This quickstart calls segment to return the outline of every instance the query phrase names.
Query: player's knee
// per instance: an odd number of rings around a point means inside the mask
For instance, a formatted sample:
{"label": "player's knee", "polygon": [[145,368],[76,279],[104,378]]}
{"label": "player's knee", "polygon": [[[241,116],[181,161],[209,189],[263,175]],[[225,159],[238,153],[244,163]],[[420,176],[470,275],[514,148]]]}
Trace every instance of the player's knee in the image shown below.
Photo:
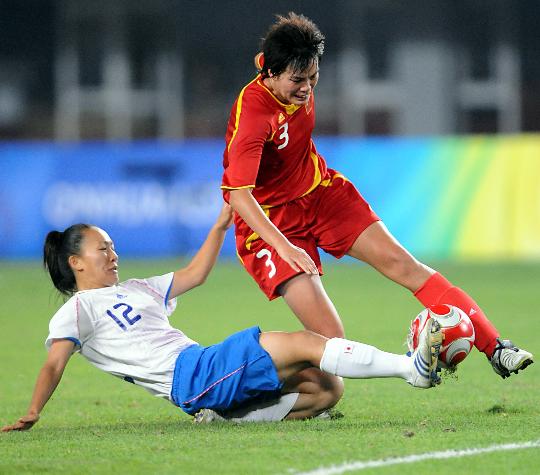
{"label": "player's knee", "polygon": [[306,392],[302,393],[302,409],[292,418],[310,418],[315,417],[327,410],[335,406],[341,398],[344,391],[344,387],[342,378],[324,373],[320,371],[310,372],[308,380],[303,382],[309,384],[302,386]]}
{"label": "player's knee", "polygon": [[301,345],[314,345],[324,340],[324,339],[319,333],[309,330],[301,330],[296,332],[292,333],[296,344]]}
{"label": "player's knee", "polygon": [[327,409],[335,406],[339,401],[342,397],[344,392],[344,386],[343,379],[339,377],[331,377],[331,384],[325,392],[326,394],[326,405],[325,403]]}
{"label": "player's knee", "polygon": [[[333,336],[329,336],[310,330],[301,330],[293,334],[295,337],[295,343],[298,348],[303,348],[303,351],[308,351],[310,355],[309,360],[319,360],[321,355],[320,352],[324,350],[326,343],[330,338],[334,338]],[[335,336],[338,338],[342,338],[344,336]],[[320,365],[316,364],[317,368]]]}
{"label": "player's knee", "polygon": [[312,335],[316,335],[318,337],[322,336],[326,338],[345,338],[344,330],[342,325],[337,323],[335,324],[327,324],[323,323],[320,327],[314,330],[312,329],[304,330],[303,333],[307,333]]}
{"label": "player's knee", "polygon": [[345,334],[344,330],[342,326],[338,327],[332,328],[324,335],[328,338],[345,338]]}
{"label": "player's knee", "polygon": [[315,403],[315,412],[320,413],[333,407],[338,403],[342,396],[344,391],[344,386],[342,378],[339,377],[326,375],[322,380],[321,378],[319,390],[317,394],[317,399]]}
{"label": "player's knee", "polygon": [[318,333],[323,336],[327,338],[345,338],[344,328],[340,323],[336,322],[336,323],[325,324],[320,328]]}

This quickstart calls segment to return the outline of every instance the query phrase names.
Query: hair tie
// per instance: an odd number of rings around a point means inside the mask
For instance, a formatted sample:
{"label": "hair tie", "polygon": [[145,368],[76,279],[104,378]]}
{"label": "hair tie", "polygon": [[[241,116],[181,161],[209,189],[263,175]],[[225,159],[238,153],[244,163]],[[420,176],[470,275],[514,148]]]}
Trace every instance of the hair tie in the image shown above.
{"label": "hair tie", "polygon": [[262,52],[258,52],[254,59],[254,63],[256,68],[259,73],[262,72],[264,65],[264,53]]}

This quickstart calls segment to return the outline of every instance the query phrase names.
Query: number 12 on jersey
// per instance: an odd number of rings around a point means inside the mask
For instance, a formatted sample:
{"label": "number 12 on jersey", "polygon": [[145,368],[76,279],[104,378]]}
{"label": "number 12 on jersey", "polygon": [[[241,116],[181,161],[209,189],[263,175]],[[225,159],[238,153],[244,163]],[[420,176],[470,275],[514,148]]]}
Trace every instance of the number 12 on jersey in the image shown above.
{"label": "number 12 on jersey", "polygon": [[[113,306],[113,309],[120,309],[121,307],[125,307],[122,313],[121,317],[125,322],[131,326],[141,319],[141,315],[136,314],[133,318],[129,316],[133,309],[131,306],[125,303],[118,303]],[[106,312],[109,317],[111,317],[116,324],[125,331],[127,329],[126,325],[122,322],[118,316],[114,314],[111,310],[107,310]]]}

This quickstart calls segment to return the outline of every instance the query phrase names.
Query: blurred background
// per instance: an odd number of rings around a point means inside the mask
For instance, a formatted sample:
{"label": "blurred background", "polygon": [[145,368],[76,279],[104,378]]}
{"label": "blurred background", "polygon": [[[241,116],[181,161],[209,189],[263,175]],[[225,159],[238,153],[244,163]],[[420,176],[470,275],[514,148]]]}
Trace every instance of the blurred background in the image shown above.
{"label": "blurred background", "polygon": [[[190,253],[200,244],[220,205],[221,158],[227,119],[238,92],[254,76],[253,57],[275,14],[293,10],[311,17],[327,37],[317,94],[316,144],[331,166],[348,175],[395,234],[411,251],[427,257],[477,259],[528,259],[540,257],[540,107],[540,2],[533,0],[392,1],[388,0],[285,1],[91,0],[0,0],[0,253],[1,258],[39,257],[45,232],[84,220],[106,228],[127,255],[148,257]],[[224,252],[235,255],[230,237]]]}

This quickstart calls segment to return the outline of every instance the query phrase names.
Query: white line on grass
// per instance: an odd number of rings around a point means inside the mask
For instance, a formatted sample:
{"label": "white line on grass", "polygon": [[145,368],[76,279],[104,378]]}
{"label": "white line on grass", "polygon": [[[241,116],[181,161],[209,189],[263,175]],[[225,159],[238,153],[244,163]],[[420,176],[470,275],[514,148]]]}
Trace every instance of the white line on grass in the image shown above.
{"label": "white line on grass", "polygon": [[539,440],[517,443],[493,445],[481,448],[475,448],[459,450],[451,450],[425,453],[406,456],[367,461],[348,462],[341,465],[326,467],[321,467],[312,471],[302,472],[293,472],[297,475],[336,475],[351,471],[357,471],[369,468],[374,468],[386,466],[413,463],[429,459],[443,459],[458,458],[493,452],[514,450],[540,447],[540,438]]}

